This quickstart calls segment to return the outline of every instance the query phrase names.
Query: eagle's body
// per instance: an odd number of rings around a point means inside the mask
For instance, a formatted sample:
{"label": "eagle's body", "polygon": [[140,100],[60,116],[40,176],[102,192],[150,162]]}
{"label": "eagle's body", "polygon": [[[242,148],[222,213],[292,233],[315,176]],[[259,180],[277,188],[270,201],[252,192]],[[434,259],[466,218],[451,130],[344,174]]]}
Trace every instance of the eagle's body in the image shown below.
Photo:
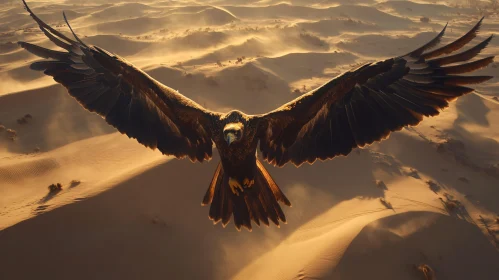
{"label": "eagle's body", "polygon": [[[220,154],[221,163],[226,174],[231,178],[243,186],[245,180],[254,180],[255,172],[257,168],[256,163],[256,151],[258,143],[258,139],[257,135],[258,129],[258,119],[247,115],[239,111],[234,110],[216,119],[214,123],[214,130],[213,141]],[[233,126],[234,128],[241,129],[242,134],[239,140],[234,142],[229,145],[225,138],[223,130],[225,126]]]}
{"label": "eagle's body", "polygon": [[[258,119],[247,115],[239,111],[234,110],[218,118],[214,122],[214,129],[213,140],[220,154],[221,160],[224,167],[227,172],[237,174],[240,172],[239,167],[245,164],[246,161],[251,161],[251,159],[256,159],[255,154],[258,142],[257,132],[258,126]],[[231,124],[240,124],[244,127],[240,140],[234,142],[229,145],[225,139],[223,132],[224,127]]]}
{"label": "eagle's body", "polygon": [[68,24],[76,40],[67,37],[45,23],[32,12],[23,0],[27,10],[50,41],[66,51],[49,50],[26,42],[19,42],[20,46],[36,55],[48,59],[30,64],[33,70],[43,71],[67,88],[69,93],[85,108],[100,115],[120,132],[136,140],[147,147],[160,150],[163,154],[202,162],[211,158],[214,143],[220,155],[220,161],[203,200],[204,205],[211,204],[209,216],[214,222],[228,223],[233,215],[236,228],[244,227],[251,229],[252,223],[269,225],[269,220],[277,225],[287,220],[278,202],[290,206],[289,201],[256,156],[259,147],[262,159],[276,166],[282,166],[290,162],[298,166],[306,162],[310,163],[349,154],[351,150],[387,138],[390,133],[411,125],[416,125],[426,116],[435,116],[452,100],[474,90],[463,85],[480,83],[489,80],[491,76],[458,76],[485,67],[493,61],[493,56],[469,62],[487,46],[492,36],[471,48],[456,54],[450,54],[460,49],[476,37],[481,20],[467,33],[450,44],[431,50],[439,43],[445,28],[430,42],[405,55],[367,64],[342,74],[316,89],[299,97],[268,113],[259,115],[247,115],[239,111],[224,113],[210,111],[183,95],[157,81],[119,56],[95,46],[89,46],[79,39]]}

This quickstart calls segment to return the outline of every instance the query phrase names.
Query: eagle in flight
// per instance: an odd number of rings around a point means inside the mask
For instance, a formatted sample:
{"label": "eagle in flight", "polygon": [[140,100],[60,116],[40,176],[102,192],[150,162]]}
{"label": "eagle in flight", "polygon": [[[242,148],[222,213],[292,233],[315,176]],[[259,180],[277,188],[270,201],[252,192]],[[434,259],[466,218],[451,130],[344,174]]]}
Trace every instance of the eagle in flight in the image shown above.
{"label": "eagle in flight", "polygon": [[221,160],[201,204],[210,204],[209,217],[215,223],[221,221],[224,227],[232,217],[238,231],[243,226],[251,231],[252,223],[269,225],[269,220],[278,226],[287,219],[278,202],[291,206],[289,201],[257,157],[258,145],[263,159],[269,163],[280,167],[290,162],[297,166],[348,154],[354,149],[387,138],[391,132],[400,130],[404,127],[417,125],[426,116],[435,116],[454,99],[475,90],[464,85],[481,83],[493,77],[487,76],[466,76],[458,75],[482,68],[493,62],[493,56],[472,61],[490,42],[492,35],[475,46],[456,54],[449,55],[460,49],[476,37],[483,18],[467,33],[450,44],[437,48],[446,28],[426,44],[407,54],[373,63],[368,63],[338,76],[319,87],[265,114],[251,115],[235,110],[225,113],[207,110],[187,97],[162,84],[121,57],[96,46],[89,46],[77,37],[64,14],[64,18],[75,39],[69,38],[48,25],[35,15],[23,0],[26,9],[49,40],[65,51],[51,50],[25,42],[19,42],[20,47],[47,60],[32,63],[29,68],[43,72],[65,87],[70,95],[89,111],[97,113],[123,134],[135,139],[145,146],[180,159],[187,157],[194,163],[211,159],[214,142]]}

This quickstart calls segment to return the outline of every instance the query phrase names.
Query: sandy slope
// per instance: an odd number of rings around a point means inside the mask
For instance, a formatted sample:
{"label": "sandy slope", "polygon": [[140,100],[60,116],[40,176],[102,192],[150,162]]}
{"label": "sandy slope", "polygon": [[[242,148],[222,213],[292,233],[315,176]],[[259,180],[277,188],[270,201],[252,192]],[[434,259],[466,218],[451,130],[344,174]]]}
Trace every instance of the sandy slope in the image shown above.
{"label": "sandy slope", "polygon": [[[333,160],[300,167],[268,168],[294,206],[285,210],[288,220],[287,225],[238,232],[230,225],[224,229],[207,219],[207,208],[199,205],[217,163],[218,155],[205,165],[173,160],[147,148],[118,133],[100,118],[82,109],[60,86],[41,74],[28,69],[29,63],[38,59],[14,45],[19,39],[50,46],[17,1],[0,1],[0,124],[17,132],[16,140],[10,141],[6,129],[0,130],[0,279],[221,279],[425,279],[419,267],[429,266],[434,279],[499,279],[499,202],[499,77],[477,87],[479,95],[463,96],[437,117],[425,120],[420,126],[395,133],[387,140]],[[264,113],[323,83],[363,61],[371,61],[408,52],[429,39],[449,20],[449,27],[444,43],[456,38],[477,22],[478,14],[472,9],[422,1],[313,1],[309,0],[277,1],[211,0],[200,4],[193,1],[93,1],[28,1],[40,17],[67,33],[60,13],[65,10],[76,31],[85,41],[124,56],[156,78],[210,109],[221,110],[239,109],[249,113]],[[498,14],[488,14],[480,37],[499,32]],[[498,39],[492,41],[484,55],[499,54]],[[47,186],[53,183],[61,183],[64,190],[50,195]],[[478,72],[498,76],[498,63]],[[459,201],[458,209],[447,210],[443,201]],[[27,124],[18,124],[16,120],[27,114],[34,116]],[[420,23],[420,16],[430,17],[430,23]]]}

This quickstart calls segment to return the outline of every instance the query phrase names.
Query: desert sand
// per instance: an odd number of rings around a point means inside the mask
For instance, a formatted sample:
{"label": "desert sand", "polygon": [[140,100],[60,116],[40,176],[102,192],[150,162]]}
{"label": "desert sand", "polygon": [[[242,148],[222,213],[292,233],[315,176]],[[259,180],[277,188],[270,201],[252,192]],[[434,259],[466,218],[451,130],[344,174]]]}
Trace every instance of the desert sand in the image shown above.
{"label": "desert sand", "polygon": [[[23,8],[20,0],[0,0],[0,279],[416,279],[499,279],[499,63],[495,62],[477,73],[497,77],[477,87],[477,91],[455,101],[437,117],[425,119],[420,125],[391,134],[389,139],[352,152],[349,156],[304,166],[266,167],[294,206],[284,208],[288,223],[278,228],[273,226],[238,232],[231,223],[225,228],[208,220],[208,207],[201,207],[200,203],[219,160],[217,154],[209,163],[193,164],[187,160],[176,160],[146,148],[117,132],[98,116],[86,111],[49,77],[29,69],[29,64],[39,59],[17,46],[16,42],[21,40],[53,47]],[[471,6],[466,2],[447,1],[303,0],[275,1],[271,0],[143,1],[138,0],[40,1],[27,1],[41,18],[64,33],[70,33],[61,16],[64,10],[77,34],[85,41],[121,55],[160,81],[210,109],[222,111],[238,109],[248,113],[265,113],[361,63],[405,54],[433,37],[449,22],[443,43],[450,42],[466,32],[485,14],[485,19],[477,42],[489,35],[499,33],[499,14],[485,1]],[[499,40],[495,37],[482,55],[499,55]],[[50,193],[47,186],[59,183],[63,190]]]}

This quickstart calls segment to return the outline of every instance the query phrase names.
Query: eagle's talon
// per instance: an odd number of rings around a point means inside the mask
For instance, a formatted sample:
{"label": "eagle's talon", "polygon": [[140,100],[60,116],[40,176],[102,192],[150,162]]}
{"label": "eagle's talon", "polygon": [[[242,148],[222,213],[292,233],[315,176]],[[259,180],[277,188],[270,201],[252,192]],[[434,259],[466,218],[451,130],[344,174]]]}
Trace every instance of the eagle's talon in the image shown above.
{"label": "eagle's talon", "polygon": [[239,191],[240,189],[241,193],[244,191],[243,187],[241,185],[236,179],[229,177],[229,185],[230,187],[232,192],[237,196],[239,196]]}
{"label": "eagle's talon", "polygon": [[253,185],[255,181],[254,180],[250,180],[247,178],[245,178],[243,182],[243,184],[245,188],[249,188]]}
{"label": "eagle's talon", "polygon": [[243,182],[243,186],[246,187],[248,186],[250,182],[248,178],[245,178]]}

